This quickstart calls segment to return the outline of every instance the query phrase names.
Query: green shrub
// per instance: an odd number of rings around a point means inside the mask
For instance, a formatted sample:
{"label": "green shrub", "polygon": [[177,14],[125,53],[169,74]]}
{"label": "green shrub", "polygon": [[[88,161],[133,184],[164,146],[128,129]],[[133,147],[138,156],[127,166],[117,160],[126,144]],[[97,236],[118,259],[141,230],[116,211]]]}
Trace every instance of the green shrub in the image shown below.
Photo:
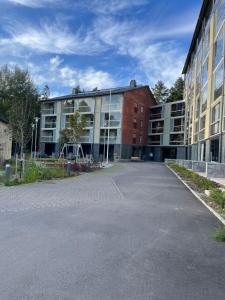
{"label": "green shrub", "polygon": [[22,182],[25,183],[30,183],[34,182],[38,180],[40,175],[40,168],[38,167],[34,164],[30,164],[30,165],[25,167],[25,170],[23,176]]}
{"label": "green shrub", "polygon": [[223,242],[225,242],[225,227],[221,228],[223,229],[218,229],[214,234],[214,236],[215,240]]}
{"label": "green shrub", "polygon": [[217,184],[214,182],[204,177],[203,177],[196,173],[190,170],[189,170],[182,166],[172,163],[173,164],[168,164],[170,168],[171,168],[177,173],[181,176],[181,178],[185,180],[189,180],[196,185],[196,187],[202,191],[212,189],[217,187]]}
{"label": "green shrub", "polygon": [[225,192],[224,192],[219,189],[213,189],[210,194],[210,196],[214,202],[215,202],[219,205],[220,205],[223,210],[225,206]]}
{"label": "green shrub", "polygon": [[66,169],[60,168],[42,168],[41,170],[39,179],[44,180],[49,180],[55,178],[63,178],[68,177],[68,175],[65,170]]}

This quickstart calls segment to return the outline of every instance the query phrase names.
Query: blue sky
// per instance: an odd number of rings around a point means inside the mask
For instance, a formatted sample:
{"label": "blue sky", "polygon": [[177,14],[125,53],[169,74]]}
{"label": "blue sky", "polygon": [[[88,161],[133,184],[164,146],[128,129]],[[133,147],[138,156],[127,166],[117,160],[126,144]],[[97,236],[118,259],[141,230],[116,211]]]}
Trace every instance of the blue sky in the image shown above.
{"label": "blue sky", "polygon": [[52,96],[71,93],[71,88],[79,84],[82,89],[89,90],[96,87],[103,88],[127,85],[131,79],[136,79],[139,84],[147,84],[151,87],[159,80],[163,80],[169,87],[181,73],[196,23],[202,1],[197,0],[80,0],[0,0],[1,13],[0,18],[0,65],[7,64],[11,66],[17,64],[24,68],[28,68],[40,90],[45,84],[49,85]]}

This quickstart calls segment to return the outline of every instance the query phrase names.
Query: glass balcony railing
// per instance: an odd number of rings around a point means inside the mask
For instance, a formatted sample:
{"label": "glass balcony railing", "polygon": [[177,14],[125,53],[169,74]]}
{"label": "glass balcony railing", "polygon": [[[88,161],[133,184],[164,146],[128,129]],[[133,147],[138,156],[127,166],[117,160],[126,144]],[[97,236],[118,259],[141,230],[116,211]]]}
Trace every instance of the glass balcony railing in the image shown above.
{"label": "glass balcony railing", "polygon": [[155,128],[151,128],[150,133],[163,133],[164,129],[163,127],[159,127]]}
{"label": "glass balcony railing", "polygon": [[108,121],[110,120],[105,120],[101,122],[101,127],[120,127],[121,125],[121,121],[119,120],[114,120]]}
{"label": "glass balcony railing", "polygon": [[183,132],[184,130],[184,126],[183,125],[179,125],[177,126],[173,126],[171,130],[173,132]]}
{"label": "glass balcony railing", "polygon": [[81,136],[80,139],[80,143],[92,143],[91,136]]}
{"label": "glass balcony railing", "polygon": [[70,113],[74,113],[74,107],[64,107],[63,112],[66,114]]}
{"label": "glass balcony railing", "polygon": [[53,136],[41,136],[40,140],[42,141],[40,142],[53,142]]}
{"label": "glass balcony railing", "polygon": [[55,108],[51,108],[49,109],[42,109],[41,112],[43,115],[47,115],[56,114],[55,110],[53,109]]}
{"label": "glass balcony railing", "polygon": [[171,111],[171,116],[173,117],[182,116],[186,113],[185,112],[184,110],[178,110],[174,111]]}
{"label": "glass balcony railing", "polygon": [[157,113],[155,114],[151,113],[150,117],[152,120],[159,119],[163,118],[163,113]]}
{"label": "glass balcony railing", "polygon": [[56,128],[56,122],[45,122],[44,124],[44,128]]}
{"label": "glass balcony railing", "polygon": [[[100,139],[100,143],[103,144],[107,144],[108,142],[108,136],[101,136]],[[118,141],[117,137],[109,137],[109,143],[112,144],[119,143],[119,139]]]}

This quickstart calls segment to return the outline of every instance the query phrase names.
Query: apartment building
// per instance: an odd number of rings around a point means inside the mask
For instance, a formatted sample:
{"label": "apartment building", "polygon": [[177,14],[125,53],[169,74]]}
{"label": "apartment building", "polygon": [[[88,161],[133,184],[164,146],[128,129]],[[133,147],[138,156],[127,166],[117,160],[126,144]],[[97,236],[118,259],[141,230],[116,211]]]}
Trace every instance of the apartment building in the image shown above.
{"label": "apartment building", "polygon": [[185,78],[185,92],[187,129],[186,133],[186,141],[188,145],[188,159],[221,162],[225,162],[225,128],[224,89],[224,40],[225,0],[204,0],[202,6],[183,71]]}
{"label": "apartment building", "polygon": [[5,162],[3,161],[11,159],[12,143],[12,137],[8,124],[8,122],[4,119],[0,117],[0,162]]}
{"label": "apartment building", "polygon": [[184,129],[185,121],[185,100],[173,102],[152,106],[150,109],[149,127],[148,136],[148,147],[149,159],[156,161],[164,161],[164,159],[169,158],[184,159],[186,158],[185,135],[184,136],[185,128]]}
{"label": "apartment building", "polygon": [[68,95],[67,96],[57,97],[41,101],[41,119],[40,150],[41,154],[50,156],[55,155],[57,156],[60,152],[60,131],[65,128],[69,127],[69,117],[77,110],[86,116],[87,124],[85,132],[81,138],[81,143],[85,154],[92,154],[96,160],[101,159],[106,156],[106,150],[108,138],[108,128],[109,130],[109,159],[118,158],[128,159],[132,156],[144,156],[147,145],[147,139],[149,115],[149,108],[156,104],[153,96],[148,86],[136,86],[135,82],[131,80],[131,85],[127,87],[101,90]]}

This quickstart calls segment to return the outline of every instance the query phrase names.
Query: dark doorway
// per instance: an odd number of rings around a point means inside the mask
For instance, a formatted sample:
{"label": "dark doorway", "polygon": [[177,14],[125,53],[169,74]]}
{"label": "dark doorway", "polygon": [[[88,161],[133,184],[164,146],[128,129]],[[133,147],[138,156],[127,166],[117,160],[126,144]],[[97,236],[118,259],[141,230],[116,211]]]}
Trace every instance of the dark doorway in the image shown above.
{"label": "dark doorway", "polygon": [[215,161],[218,162],[219,160],[219,138],[216,139],[212,140],[211,141],[211,161]]}
{"label": "dark doorway", "polygon": [[51,155],[55,154],[55,144],[51,143],[46,143],[45,146],[45,154],[48,156],[53,156]]}
{"label": "dark doorway", "polygon": [[[100,145],[100,160],[105,161],[107,156],[107,144],[103,145]],[[114,145],[109,145],[109,160],[113,161],[114,157]]]}
{"label": "dark doorway", "polygon": [[162,153],[161,151],[162,157],[162,161],[164,161],[166,159],[176,159],[177,155],[177,148],[169,147],[164,147],[166,148],[162,148]]}

